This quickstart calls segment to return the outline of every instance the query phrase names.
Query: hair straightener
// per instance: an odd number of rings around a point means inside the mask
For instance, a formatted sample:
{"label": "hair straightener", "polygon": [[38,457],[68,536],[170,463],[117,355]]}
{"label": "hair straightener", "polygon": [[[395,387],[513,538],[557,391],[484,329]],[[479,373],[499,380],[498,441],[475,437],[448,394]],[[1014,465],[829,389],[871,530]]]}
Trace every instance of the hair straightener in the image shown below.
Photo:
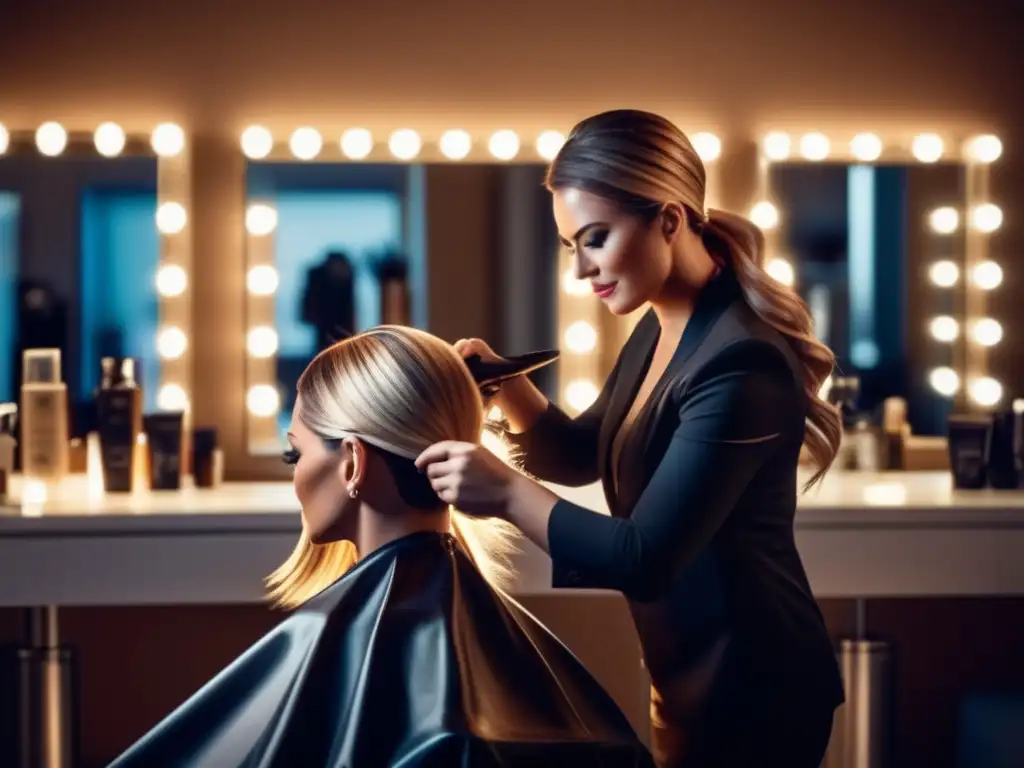
{"label": "hair straightener", "polygon": [[514,377],[530,373],[555,361],[560,355],[559,350],[541,350],[510,357],[504,357],[499,360],[485,361],[478,355],[472,355],[464,359],[465,363],[485,400],[491,398],[498,390],[503,382]]}

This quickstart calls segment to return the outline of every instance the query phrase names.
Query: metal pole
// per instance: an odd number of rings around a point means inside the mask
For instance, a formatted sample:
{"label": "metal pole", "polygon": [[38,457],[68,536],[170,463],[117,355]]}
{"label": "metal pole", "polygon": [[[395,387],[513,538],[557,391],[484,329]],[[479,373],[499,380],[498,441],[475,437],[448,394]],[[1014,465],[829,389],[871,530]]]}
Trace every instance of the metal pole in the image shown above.
{"label": "metal pole", "polygon": [[19,677],[19,768],[73,768],[73,671],[71,653],[59,645],[58,606],[28,608],[26,616],[28,646],[18,651]]}

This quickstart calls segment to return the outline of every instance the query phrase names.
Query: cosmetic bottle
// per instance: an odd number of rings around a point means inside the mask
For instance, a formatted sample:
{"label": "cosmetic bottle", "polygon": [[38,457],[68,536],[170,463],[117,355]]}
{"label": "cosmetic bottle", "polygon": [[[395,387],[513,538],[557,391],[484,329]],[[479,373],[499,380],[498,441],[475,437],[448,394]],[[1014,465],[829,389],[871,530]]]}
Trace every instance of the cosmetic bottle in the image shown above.
{"label": "cosmetic bottle", "polygon": [[142,430],[142,394],[135,380],[135,361],[130,358],[107,357],[102,360],[102,381],[96,396],[97,414],[97,431],[99,435],[102,471],[105,491],[110,492],[129,492],[134,490],[138,464],[139,436]]}
{"label": "cosmetic bottle", "polygon": [[184,435],[184,412],[164,412],[144,416],[143,421],[148,451],[148,482],[151,490],[179,490],[182,486]]}
{"label": "cosmetic bottle", "polygon": [[964,414],[951,414],[948,419],[948,448],[950,456],[950,463],[955,489],[983,489],[987,482],[987,473],[990,454],[993,428],[993,419],[991,415]]}
{"label": "cosmetic bottle", "polygon": [[403,325],[408,325],[409,319],[408,269],[405,259],[393,254],[387,254],[379,263],[376,270],[381,292],[381,320],[382,324]]}
{"label": "cosmetic bottle", "polygon": [[14,471],[14,455],[17,442],[15,436],[15,428],[17,416],[17,405],[13,403],[0,404],[0,505],[5,504],[9,481]]}
{"label": "cosmetic bottle", "polygon": [[59,349],[26,349],[23,355],[23,381],[21,391],[21,456],[23,477],[47,483],[57,483],[66,475],[68,463],[69,422],[67,388],[61,378],[61,353]]}
{"label": "cosmetic bottle", "polygon": [[193,433],[192,448],[193,473],[195,487],[209,489],[218,487],[221,483],[223,478],[223,454],[219,447],[219,438],[217,429],[212,427],[196,428]]}
{"label": "cosmetic bottle", "polygon": [[1018,400],[1013,402],[1012,408],[993,415],[992,435],[987,467],[987,475],[989,484],[993,489],[1014,490],[1020,487],[1022,465],[1021,444],[1024,435],[1024,404]]}

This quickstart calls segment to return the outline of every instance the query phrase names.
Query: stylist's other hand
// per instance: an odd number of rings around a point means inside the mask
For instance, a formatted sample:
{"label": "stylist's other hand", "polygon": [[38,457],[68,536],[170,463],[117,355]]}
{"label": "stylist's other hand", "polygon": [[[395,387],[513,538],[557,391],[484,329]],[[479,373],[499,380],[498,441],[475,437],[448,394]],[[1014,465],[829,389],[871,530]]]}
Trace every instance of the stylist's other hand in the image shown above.
{"label": "stylist's other hand", "polygon": [[468,339],[461,339],[455,342],[454,348],[464,359],[477,354],[483,362],[492,362],[501,361],[503,358],[494,351],[484,340],[477,338],[472,338]]}
{"label": "stylist's other hand", "polygon": [[505,517],[511,488],[519,474],[486,448],[476,443],[453,441],[444,441],[431,445],[415,459],[416,466],[427,475],[434,490],[444,502],[467,514],[484,517]]}

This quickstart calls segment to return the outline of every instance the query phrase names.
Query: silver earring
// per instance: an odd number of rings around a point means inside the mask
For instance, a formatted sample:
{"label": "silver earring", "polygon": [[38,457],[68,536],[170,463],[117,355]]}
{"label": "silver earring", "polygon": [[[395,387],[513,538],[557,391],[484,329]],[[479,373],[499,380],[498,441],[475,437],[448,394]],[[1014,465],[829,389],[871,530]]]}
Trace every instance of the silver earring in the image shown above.
{"label": "silver earring", "polygon": [[358,489],[354,486],[348,486],[348,494],[352,500],[358,498]]}

